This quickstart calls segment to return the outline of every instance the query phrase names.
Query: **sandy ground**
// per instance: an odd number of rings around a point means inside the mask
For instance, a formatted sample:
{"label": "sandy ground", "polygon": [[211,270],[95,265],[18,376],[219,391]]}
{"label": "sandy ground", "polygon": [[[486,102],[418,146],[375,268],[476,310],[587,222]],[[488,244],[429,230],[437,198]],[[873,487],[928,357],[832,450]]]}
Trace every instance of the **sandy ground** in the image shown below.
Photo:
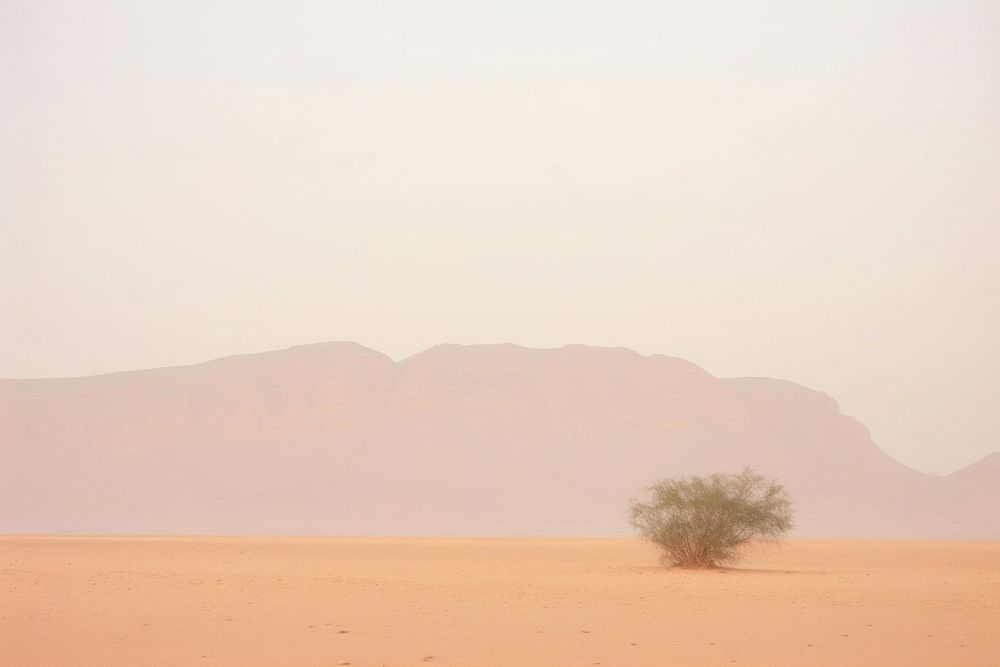
{"label": "sandy ground", "polygon": [[755,553],[742,569],[692,572],[661,569],[652,546],[626,539],[0,537],[0,665],[305,665],[498,664],[635,665],[696,664],[1000,664],[1000,542],[793,541],[779,549]]}

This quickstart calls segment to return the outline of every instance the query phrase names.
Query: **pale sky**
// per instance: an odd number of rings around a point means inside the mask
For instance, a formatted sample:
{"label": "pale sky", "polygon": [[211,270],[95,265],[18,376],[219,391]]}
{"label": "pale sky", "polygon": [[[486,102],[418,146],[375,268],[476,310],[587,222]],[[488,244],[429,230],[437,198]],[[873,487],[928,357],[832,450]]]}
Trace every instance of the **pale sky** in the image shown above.
{"label": "pale sky", "polygon": [[947,473],[1000,447],[1000,2],[982,1],[734,2],[166,2],[0,1],[0,377],[70,376],[179,364],[327,340],[354,340],[400,359],[437,343],[513,342],[539,348],[582,342],[685,357],[718,376],[776,376],[825,391],[866,424],[882,449],[919,470]]}

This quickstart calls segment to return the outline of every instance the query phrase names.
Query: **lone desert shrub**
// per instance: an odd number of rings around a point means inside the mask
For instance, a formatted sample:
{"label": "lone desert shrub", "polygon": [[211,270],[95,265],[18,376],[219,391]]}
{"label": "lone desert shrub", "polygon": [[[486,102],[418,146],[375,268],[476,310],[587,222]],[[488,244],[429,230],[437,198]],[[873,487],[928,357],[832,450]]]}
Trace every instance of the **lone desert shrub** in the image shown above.
{"label": "lone desert shrub", "polygon": [[792,527],[792,504],[788,493],[780,483],[759,474],[748,467],[738,474],[713,474],[703,478],[696,476],[662,480],[647,488],[645,497],[630,504],[631,522],[641,535],[662,548],[664,561],[676,566],[690,568],[708,568],[735,562],[749,544],[759,541],[773,541],[785,536]]}

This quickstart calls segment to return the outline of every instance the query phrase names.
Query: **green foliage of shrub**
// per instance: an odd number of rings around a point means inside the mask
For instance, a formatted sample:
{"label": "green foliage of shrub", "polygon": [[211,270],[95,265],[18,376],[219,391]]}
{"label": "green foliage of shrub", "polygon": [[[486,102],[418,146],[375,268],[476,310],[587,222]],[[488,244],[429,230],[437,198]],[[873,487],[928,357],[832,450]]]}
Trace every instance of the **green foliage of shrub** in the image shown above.
{"label": "green foliage of shrub", "polygon": [[664,561],[679,567],[696,568],[715,567],[737,561],[749,545],[756,542],[779,540],[793,528],[793,512],[791,499],[781,483],[758,474],[748,467],[738,474],[715,474],[704,477],[696,476],[662,480],[647,488],[644,498],[630,503],[631,522],[641,535],[661,547]]}

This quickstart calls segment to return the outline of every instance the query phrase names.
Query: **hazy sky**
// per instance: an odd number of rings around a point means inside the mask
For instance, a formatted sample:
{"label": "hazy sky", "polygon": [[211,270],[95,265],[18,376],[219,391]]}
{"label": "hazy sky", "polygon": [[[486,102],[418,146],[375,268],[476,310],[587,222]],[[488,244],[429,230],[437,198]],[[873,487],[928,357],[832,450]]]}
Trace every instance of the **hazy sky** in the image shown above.
{"label": "hazy sky", "polygon": [[439,342],[516,342],[533,347],[584,342],[682,356],[721,376],[762,375],[793,380],[827,392],[868,425],[881,448],[922,471],[948,472],[1000,447],[1000,2],[983,1],[731,2],[155,2],[0,0],[0,377],[67,376],[184,363],[323,340],[354,340],[401,358]]}

